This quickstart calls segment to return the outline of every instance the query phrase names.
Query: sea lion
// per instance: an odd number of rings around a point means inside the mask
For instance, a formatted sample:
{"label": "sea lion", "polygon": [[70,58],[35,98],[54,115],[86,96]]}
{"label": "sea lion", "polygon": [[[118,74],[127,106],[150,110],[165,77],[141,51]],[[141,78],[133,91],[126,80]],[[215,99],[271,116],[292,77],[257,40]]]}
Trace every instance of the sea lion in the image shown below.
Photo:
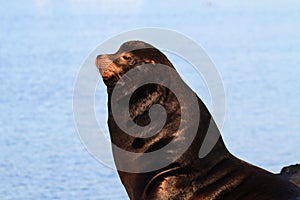
{"label": "sea lion", "polygon": [[[137,89],[130,98],[129,107],[130,116],[134,122],[140,126],[145,126],[150,123],[149,110],[153,105],[158,104],[164,107],[167,115],[164,127],[153,136],[136,137],[124,132],[116,123],[111,107],[112,95],[117,82],[122,78],[127,78],[126,73],[133,69],[138,68],[140,72],[147,73],[142,64],[152,65],[155,71],[157,64],[162,64],[174,69],[173,65],[163,53],[151,45],[141,41],[130,41],[121,45],[120,49],[115,54],[99,55],[96,59],[96,65],[107,88],[108,98],[108,124],[111,140],[114,145],[112,149],[116,166],[121,180],[131,200],[162,200],[173,199],[184,200],[191,199],[195,200],[232,199],[260,200],[264,199],[283,200],[300,198],[300,189],[281,176],[276,175],[238,159],[228,151],[221,136],[208,155],[200,159],[198,153],[209,128],[212,127],[213,132],[219,134],[218,130],[210,113],[202,101],[197,97],[199,109],[200,120],[195,122],[192,115],[185,125],[183,131],[179,131],[180,121],[182,108],[175,94],[168,88],[158,84],[147,84]],[[165,167],[149,172],[133,173],[120,170],[126,164],[135,163],[131,166],[140,169],[159,161],[154,158],[146,163],[138,160],[145,154],[155,151],[172,142],[176,144],[174,149],[170,152],[170,156],[180,148],[180,144],[189,139],[186,130],[196,125],[198,127],[196,135],[188,149],[178,158]],[[125,160],[116,152],[118,147],[130,152],[139,153],[134,160]],[[171,84],[170,77],[166,76],[164,81]],[[122,118],[125,122],[130,119]],[[191,90],[188,86],[187,90]]]}

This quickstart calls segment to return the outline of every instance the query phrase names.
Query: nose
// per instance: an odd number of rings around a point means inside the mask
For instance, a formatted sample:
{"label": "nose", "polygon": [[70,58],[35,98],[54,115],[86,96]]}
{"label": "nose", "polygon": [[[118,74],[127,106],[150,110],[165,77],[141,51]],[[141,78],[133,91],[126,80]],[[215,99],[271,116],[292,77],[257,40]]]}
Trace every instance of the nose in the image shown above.
{"label": "nose", "polygon": [[109,56],[105,55],[98,55],[96,58],[95,63],[96,67],[100,70],[101,73],[105,70],[108,65],[112,63],[112,62],[109,58]]}
{"label": "nose", "polygon": [[101,59],[102,55],[98,55],[96,58],[95,63],[96,67],[99,69],[101,69]]}
{"label": "nose", "polygon": [[113,61],[112,58],[114,57],[109,54],[104,54],[106,55],[98,55],[96,58],[95,63],[97,68],[98,68],[101,75],[104,80],[106,80],[112,77],[116,71],[115,64],[114,66]]}

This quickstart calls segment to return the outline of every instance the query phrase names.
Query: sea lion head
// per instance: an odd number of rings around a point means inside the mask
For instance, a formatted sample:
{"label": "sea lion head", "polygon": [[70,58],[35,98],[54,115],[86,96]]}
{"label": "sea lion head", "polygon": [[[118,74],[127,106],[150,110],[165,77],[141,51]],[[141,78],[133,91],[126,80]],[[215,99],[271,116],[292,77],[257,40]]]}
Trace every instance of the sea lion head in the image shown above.
{"label": "sea lion head", "polygon": [[113,54],[98,55],[95,62],[96,65],[99,70],[104,82],[107,87],[113,87],[122,76],[131,69],[137,66],[140,66],[144,64],[163,64],[169,66],[173,68],[171,63],[164,54],[157,49],[151,45],[142,41],[129,41],[122,44],[117,52]]}

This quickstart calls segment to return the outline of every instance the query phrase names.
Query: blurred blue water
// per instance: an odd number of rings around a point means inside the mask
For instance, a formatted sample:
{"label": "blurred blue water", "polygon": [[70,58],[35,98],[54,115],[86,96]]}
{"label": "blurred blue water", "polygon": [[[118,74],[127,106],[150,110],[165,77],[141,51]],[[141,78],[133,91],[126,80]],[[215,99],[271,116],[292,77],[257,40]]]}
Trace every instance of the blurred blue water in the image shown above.
{"label": "blurred blue water", "polygon": [[[300,4],[297,0],[281,1],[253,1],[246,3],[234,0],[228,0],[220,2],[207,0],[190,2],[127,0],[122,1],[92,0],[83,1],[77,0],[62,1],[34,0],[23,3],[16,1],[3,1],[0,8],[0,43],[0,177],[0,199],[127,199],[126,194],[115,172],[96,161],[85,151],[75,130],[72,113],[72,95],[74,82],[79,69],[89,52],[106,39],[123,31],[141,27],[158,27],[176,30],[190,37],[203,46],[214,61],[223,79],[227,98],[227,114],[224,129],[222,133],[228,147],[233,153],[246,160],[274,172],[278,172],[282,166],[300,162],[299,136],[300,122],[300,82],[298,77],[300,73]],[[181,73],[209,106],[209,97],[201,93],[203,89],[191,72]],[[103,112],[99,117],[99,122],[106,123],[106,116]],[[180,60],[173,65],[181,65]]]}

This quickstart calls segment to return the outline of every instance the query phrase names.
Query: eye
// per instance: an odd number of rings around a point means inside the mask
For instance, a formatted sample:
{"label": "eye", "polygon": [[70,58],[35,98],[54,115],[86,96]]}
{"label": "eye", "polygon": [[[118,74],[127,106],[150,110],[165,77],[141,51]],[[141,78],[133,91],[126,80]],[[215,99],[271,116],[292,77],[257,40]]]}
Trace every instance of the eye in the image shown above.
{"label": "eye", "polygon": [[130,61],[131,59],[131,57],[127,56],[123,55],[125,56],[122,56],[123,59],[127,61]]}

